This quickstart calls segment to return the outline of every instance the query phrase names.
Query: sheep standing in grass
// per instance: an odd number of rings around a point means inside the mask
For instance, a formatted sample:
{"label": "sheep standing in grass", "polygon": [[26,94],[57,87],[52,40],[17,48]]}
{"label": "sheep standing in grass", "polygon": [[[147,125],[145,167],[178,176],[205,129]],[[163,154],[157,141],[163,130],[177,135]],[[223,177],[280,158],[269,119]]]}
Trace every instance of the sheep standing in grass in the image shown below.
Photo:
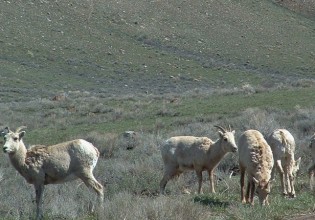
{"label": "sheep standing in grass", "polygon": [[[257,184],[257,189],[259,200],[261,205],[268,205],[268,195],[270,192],[270,182],[272,169],[274,164],[273,155],[270,147],[260,132],[256,130],[248,130],[243,133],[239,139],[238,145],[239,149],[239,163],[241,178],[240,177],[241,193],[241,197],[242,203],[249,203],[253,205],[254,201],[253,199],[256,186]],[[244,193],[245,187],[245,171],[247,174],[247,187],[246,198]]]}
{"label": "sheep standing in grass", "polygon": [[287,195],[287,194],[291,197],[295,197],[294,180],[299,169],[301,158],[295,161],[294,157],[295,149],[296,144],[294,138],[290,132],[285,129],[276,129],[271,133],[267,139],[267,141],[271,148],[273,153],[274,161],[274,166],[272,171],[271,178],[274,179],[275,168],[278,170],[280,176],[283,195]]}
{"label": "sheep standing in grass", "polygon": [[94,177],[92,172],[97,162],[99,155],[99,151],[90,143],[81,139],[66,142],[51,146],[36,145],[27,150],[22,139],[25,133],[20,127],[13,133],[9,128],[5,128],[2,133],[5,142],[3,147],[3,151],[8,154],[12,164],[19,173],[25,178],[27,182],[34,185],[36,196],[36,203],[37,207],[36,214],[36,219],[40,219],[43,217],[42,206],[42,199],[45,185],[62,183],[79,178],[89,187],[90,187],[98,194],[101,205],[103,201],[103,187]]}
{"label": "sheep standing in grass", "polygon": [[310,145],[309,146],[311,150],[312,161],[311,165],[308,170],[310,183],[309,181],[310,185],[310,189],[313,190],[314,179],[315,169],[315,134],[311,137],[310,141]]}
{"label": "sheep standing in grass", "polygon": [[213,178],[213,171],[217,166],[223,157],[229,152],[237,152],[237,147],[234,136],[235,131],[227,131],[221,127],[215,126],[220,129],[219,134],[219,139],[215,142],[206,137],[182,136],[170,137],[161,148],[161,152],[164,164],[164,175],[160,183],[160,193],[164,195],[166,183],[175,176],[179,176],[184,170],[195,170],[198,178],[198,193],[201,193],[202,179],[202,171],[207,170],[210,178],[210,188],[212,193],[215,193]]}

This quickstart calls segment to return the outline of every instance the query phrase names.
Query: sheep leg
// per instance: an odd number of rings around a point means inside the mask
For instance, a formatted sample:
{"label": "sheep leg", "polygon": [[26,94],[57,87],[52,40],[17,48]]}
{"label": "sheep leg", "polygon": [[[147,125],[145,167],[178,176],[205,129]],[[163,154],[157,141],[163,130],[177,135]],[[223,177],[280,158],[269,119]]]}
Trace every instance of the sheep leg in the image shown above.
{"label": "sheep leg", "polygon": [[214,183],[214,179],[213,170],[209,170],[208,172],[210,181],[210,188],[212,193],[217,193],[215,192]]}
{"label": "sheep leg", "polygon": [[254,205],[254,197],[255,189],[255,185],[254,181],[249,181],[250,187],[250,201],[251,205]]}
{"label": "sheep leg", "polygon": [[287,192],[288,192],[290,196],[294,198],[295,196],[294,182],[294,178],[292,172],[292,164],[290,165],[291,164],[286,164],[285,175],[285,176],[287,183]]}
{"label": "sheep leg", "polygon": [[36,220],[43,219],[43,209],[42,211],[43,202],[42,202],[44,190],[44,185],[42,184],[37,184],[39,185],[34,185],[35,189],[36,197]]}
{"label": "sheep leg", "polygon": [[274,180],[275,178],[275,172],[276,166],[273,166],[271,174],[271,178],[269,179]]}
{"label": "sheep leg", "polygon": [[241,200],[244,205],[246,202],[245,195],[244,197],[245,183],[245,170],[241,165],[240,167],[240,173],[241,177],[240,177],[241,193]]}
{"label": "sheep leg", "polygon": [[247,187],[245,199],[246,199],[246,203],[251,203],[250,197],[251,193],[251,183],[248,179],[247,183]]}
{"label": "sheep leg", "polygon": [[314,170],[310,170],[312,171],[309,171],[309,178],[310,190],[313,190],[314,174]]}
{"label": "sheep leg", "polygon": [[282,192],[283,190],[283,195],[287,195],[287,192],[285,182],[286,179],[284,171],[281,164],[281,160],[276,160],[276,161],[275,165],[279,173],[281,182]]}
{"label": "sheep leg", "polygon": [[285,176],[287,183],[287,191],[290,196],[294,198],[295,196],[294,182],[293,169],[294,163],[294,159],[293,155],[289,155],[285,162],[286,162],[285,167]]}
{"label": "sheep leg", "polygon": [[292,174],[289,174],[288,178],[289,180],[288,187],[288,191],[291,197],[295,198],[296,197],[295,193],[294,182],[294,178]]}
{"label": "sheep leg", "polygon": [[174,177],[177,173],[177,169],[169,169],[165,171],[164,174],[164,175],[161,181],[160,182],[160,194],[164,195],[165,193],[165,188],[168,181]]}
{"label": "sheep leg", "polygon": [[92,188],[97,194],[99,199],[100,204],[104,203],[103,202],[104,197],[103,186],[95,179],[93,175],[81,175],[79,178],[83,181],[88,188]]}
{"label": "sheep leg", "polygon": [[204,193],[202,191],[202,170],[196,170],[196,174],[198,179],[198,194]]}
{"label": "sheep leg", "polygon": [[[98,200],[96,213],[99,214],[101,214],[101,212],[104,208],[103,204],[104,200],[104,196],[103,187],[95,178],[92,173],[87,174],[85,173],[84,173],[79,176],[79,177],[85,184],[88,188],[92,188],[96,193],[98,196]],[[91,213],[92,212],[94,212],[94,205],[92,201]]]}

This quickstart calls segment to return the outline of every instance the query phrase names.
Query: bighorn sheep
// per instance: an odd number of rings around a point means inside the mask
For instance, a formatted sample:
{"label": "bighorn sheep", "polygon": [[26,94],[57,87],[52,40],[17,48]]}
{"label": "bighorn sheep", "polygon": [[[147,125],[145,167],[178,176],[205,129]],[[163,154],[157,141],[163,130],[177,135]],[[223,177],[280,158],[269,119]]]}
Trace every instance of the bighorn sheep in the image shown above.
{"label": "bighorn sheep", "polygon": [[[240,136],[238,144],[239,150],[239,162],[241,178],[240,177],[241,193],[241,197],[242,203],[248,203],[255,204],[253,199],[256,185],[259,199],[261,205],[268,205],[268,195],[270,192],[270,183],[271,173],[274,163],[272,152],[270,147],[260,132],[256,130],[247,130]],[[245,170],[247,174],[247,186],[246,199],[244,195],[245,185],[244,187],[245,179]]]}
{"label": "bighorn sheep", "polygon": [[310,180],[310,189],[313,190],[314,179],[315,169],[315,132],[314,134],[311,138],[310,140],[310,144],[309,146],[311,150],[312,161],[311,165],[308,169],[309,176]]}
{"label": "bighorn sheep", "polygon": [[198,193],[201,193],[202,179],[202,171],[207,170],[210,178],[210,188],[212,193],[215,193],[213,178],[213,171],[217,166],[223,157],[229,152],[237,152],[237,147],[234,136],[235,131],[227,131],[220,126],[216,126],[219,130],[219,139],[215,142],[206,137],[182,136],[171,137],[170,139],[166,140],[165,144],[161,148],[161,152],[164,165],[164,175],[160,183],[160,193],[164,195],[166,183],[175,176],[179,176],[184,171],[189,169],[191,170],[195,170],[198,178]]}
{"label": "bighorn sheep", "polygon": [[296,144],[293,136],[288,130],[284,129],[276,129],[271,133],[267,139],[267,141],[271,148],[273,153],[274,162],[274,166],[272,171],[271,178],[273,181],[276,167],[280,176],[283,195],[287,195],[287,194],[291,197],[295,197],[294,180],[299,169],[301,158],[295,161],[294,156]]}
{"label": "bighorn sheep", "polygon": [[98,194],[101,206],[103,199],[103,187],[94,177],[92,172],[97,162],[99,155],[99,151],[90,143],[84,140],[79,139],[50,146],[36,145],[27,150],[22,139],[26,131],[22,131],[20,130],[26,127],[20,127],[14,132],[7,127],[2,131],[2,134],[5,142],[3,147],[3,151],[8,154],[12,164],[19,173],[25,178],[27,182],[34,185],[36,196],[36,203],[37,207],[36,212],[36,219],[40,219],[43,217],[42,204],[42,199],[45,185],[62,183],[79,178],[89,187],[90,187]]}

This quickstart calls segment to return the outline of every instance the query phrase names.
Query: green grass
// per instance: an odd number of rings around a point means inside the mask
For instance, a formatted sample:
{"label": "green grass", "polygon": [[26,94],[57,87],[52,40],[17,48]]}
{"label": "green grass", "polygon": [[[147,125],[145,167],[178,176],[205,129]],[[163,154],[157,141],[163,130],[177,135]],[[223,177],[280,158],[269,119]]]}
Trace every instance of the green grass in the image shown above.
{"label": "green grass", "polygon": [[[292,199],[285,198],[281,195],[278,181],[272,189],[272,193],[269,197],[270,206],[262,207],[259,205],[259,201],[255,199],[255,203],[254,206],[246,204],[241,204],[240,193],[236,189],[235,192],[231,190],[226,190],[222,193],[222,187],[220,187],[221,191],[215,195],[208,194],[195,196],[193,197],[193,201],[198,204],[203,205],[216,212],[226,216],[226,219],[282,219],[300,215],[304,213],[312,213],[314,208],[315,200],[314,194],[307,192],[298,190],[296,198]],[[231,187],[240,187],[238,186],[234,185]],[[225,185],[221,181],[220,185],[221,184]]]}
{"label": "green grass", "polygon": [[[91,109],[94,104],[87,104],[86,99],[74,98],[70,101],[64,101],[59,104],[53,105],[42,103],[15,110],[15,113],[26,114],[30,117],[46,117],[38,112],[42,109],[47,112],[51,111],[57,113],[61,121],[65,124],[60,127],[55,127],[56,124],[48,124],[44,128],[40,126],[31,130],[28,135],[31,141],[43,142],[47,144],[56,143],[61,140],[65,140],[70,136],[74,137],[82,133],[87,133],[92,131],[111,132],[121,133],[126,130],[156,131],[159,126],[164,130],[173,130],[175,125],[185,124],[193,122],[212,120],[225,119],[241,115],[247,109],[254,108],[271,111],[277,109],[285,112],[296,111],[297,108],[308,108],[313,106],[312,102],[315,91],[314,87],[308,87],[306,88],[295,88],[261,92],[250,94],[245,94],[241,92],[226,94],[196,95],[194,94],[181,96],[177,96],[178,101],[174,103],[169,101],[173,99],[171,96],[162,98],[158,97],[152,98],[150,97],[138,99],[134,98],[114,99],[93,98],[97,101],[95,102],[103,104],[94,116],[88,116]],[[80,106],[88,105],[88,108],[83,108],[82,112],[68,114],[66,109],[71,105]],[[82,115],[88,118],[83,120]],[[106,108],[110,106],[110,111]],[[57,110],[61,107],[62,110]]]}

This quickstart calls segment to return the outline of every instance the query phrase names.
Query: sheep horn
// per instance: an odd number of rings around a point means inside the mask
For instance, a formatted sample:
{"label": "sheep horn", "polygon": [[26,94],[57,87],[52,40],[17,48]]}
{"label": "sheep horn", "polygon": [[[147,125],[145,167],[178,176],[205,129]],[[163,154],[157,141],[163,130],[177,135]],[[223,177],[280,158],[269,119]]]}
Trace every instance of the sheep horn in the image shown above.
{"label": "sheep horn", "polygon": [[20,132],[21,130],[27,128],[26,126],[21,126],[16,129],[16,133]]}
{"label": "sheep horn", "polygon": [[217,125],[213,126],[221,130],[222,132],[226,133],[227,131],[222,127]]}

